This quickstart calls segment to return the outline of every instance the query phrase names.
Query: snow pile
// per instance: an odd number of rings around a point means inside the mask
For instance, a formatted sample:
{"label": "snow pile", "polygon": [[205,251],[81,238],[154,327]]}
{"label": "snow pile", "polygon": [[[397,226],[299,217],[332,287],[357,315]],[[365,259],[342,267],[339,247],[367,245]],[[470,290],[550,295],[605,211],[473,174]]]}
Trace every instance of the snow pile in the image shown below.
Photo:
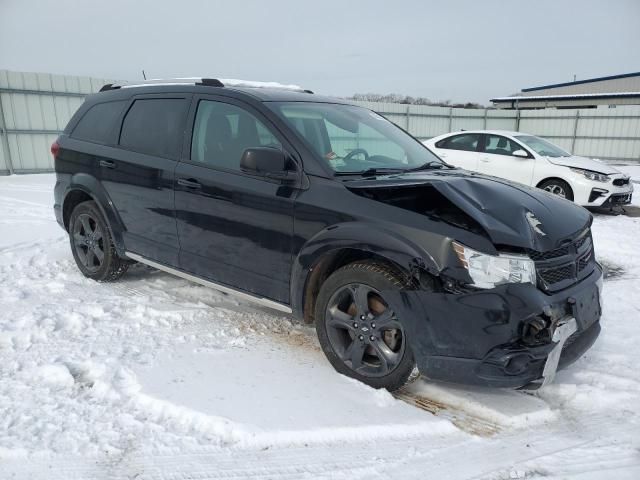
{"label": "snow pile", "polygon": [[270,88],[288,90],[303,92],[305,90],[302,87],[294,84],[283,84],[276,82],[270,82],[258,81],[235,79],[227,79],[219,78],[220,82],[224,85],[229,87],[262,88]]}

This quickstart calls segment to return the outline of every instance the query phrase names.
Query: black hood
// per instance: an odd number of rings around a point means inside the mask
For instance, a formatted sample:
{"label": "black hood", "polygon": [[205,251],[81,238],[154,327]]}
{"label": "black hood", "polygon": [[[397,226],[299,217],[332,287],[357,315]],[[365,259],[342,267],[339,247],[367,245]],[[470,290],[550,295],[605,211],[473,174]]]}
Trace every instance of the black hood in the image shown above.
{"label": "black hood", "polygon": [[351,190],[370,189],[400,189],[424,185],[433,188],[453,204],[477,222],[484,230],[495,245],[505,245],[544,251],[558,247],[565,239],[573,237],[591,224],[591,214],[585,209],[571,202],[540,190],[493,177],[455,169],[417,172],[382,176],[371,178],[346,181],[345,186]]}

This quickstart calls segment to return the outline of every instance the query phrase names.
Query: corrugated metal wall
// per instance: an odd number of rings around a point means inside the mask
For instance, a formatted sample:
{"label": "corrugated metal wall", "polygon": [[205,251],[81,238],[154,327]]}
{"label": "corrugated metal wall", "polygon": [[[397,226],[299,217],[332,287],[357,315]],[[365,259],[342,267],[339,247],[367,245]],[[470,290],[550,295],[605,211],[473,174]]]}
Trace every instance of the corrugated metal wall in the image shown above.
{"label": "corrugated metal wall", "polygon": [[51,171],[53,167],[49,149],[51,144],[83,101],[85,96],[96,91],[110,80],[85,77],[16,72],[0,70],[0,174],[10,172],[21,173]]}
{"label": "corrugated metal wall", "polygon": [[[493,129],[516,130],[542,136],[576,154],[617,161],[640,161],[640,106],[619,106],[615,108],[605,108],[573,110],[530,110],[520,111],[484,109],[479,110],[386,103],[355,102],[380,113],[422,140],[451,131],[475,129]],[[48,148],[82,102],[85,95],[98,91],[101,86],[114,80],[84,77],[15,72],[0,70],[0,174],[51,171],[53,167]]]}

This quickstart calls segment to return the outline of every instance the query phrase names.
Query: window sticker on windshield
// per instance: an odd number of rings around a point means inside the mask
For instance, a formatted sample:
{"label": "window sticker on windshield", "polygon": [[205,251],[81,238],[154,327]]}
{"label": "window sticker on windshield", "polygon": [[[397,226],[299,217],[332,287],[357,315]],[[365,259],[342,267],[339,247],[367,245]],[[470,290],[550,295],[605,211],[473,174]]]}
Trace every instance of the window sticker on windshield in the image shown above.
{"label": "window sticker on windshield", "polygon": [[325,154],[325,158],[329,160],[332,160],[337,158],[337,154],[334,152],[332,151]]}

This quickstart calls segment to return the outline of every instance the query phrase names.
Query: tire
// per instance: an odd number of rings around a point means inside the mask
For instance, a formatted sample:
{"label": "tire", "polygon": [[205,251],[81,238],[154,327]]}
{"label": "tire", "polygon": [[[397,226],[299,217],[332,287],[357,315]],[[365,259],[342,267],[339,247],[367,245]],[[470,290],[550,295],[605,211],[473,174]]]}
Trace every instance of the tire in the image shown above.
{"label": "tire", "polygon": [[572,201],[574,200],[574,195],[572,189],[568,183],[562,180],[558,179],[548,179],[539,184],[538,188],[566,199]]}
{"label": "tire", "polygon": [[72,253],[79,269],[84,276],[100,282],[109,282],[118,280],[129,269],[130,261],[118,257],[108,225],[96,203],[92,201],[86,201],[77,205],[72,212],[69,223],[69,236]]}
{"label": "tire", "polygon": [[407,285],[407,281],[393,269],[381,263],[368,261],[349,264],[337,270],[327,278],[320,289],[315,308],[316,330],[320,344],[328,360],[338,372],[376,388],[385,388],[390,391],[396,390],[418,377],[418,370],[402,324],[384,302],[379,291],[399,289]]}

